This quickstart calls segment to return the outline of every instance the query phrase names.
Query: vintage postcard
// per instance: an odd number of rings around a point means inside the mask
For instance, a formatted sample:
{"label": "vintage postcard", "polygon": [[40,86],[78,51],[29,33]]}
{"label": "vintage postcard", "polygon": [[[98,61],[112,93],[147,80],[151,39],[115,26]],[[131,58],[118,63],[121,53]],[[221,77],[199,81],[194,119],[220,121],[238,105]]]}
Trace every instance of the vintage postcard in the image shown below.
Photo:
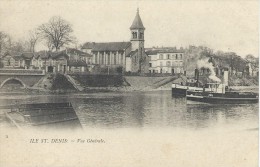
{"label": "vintage postcard", "polygon": [[12,0],[1,0],[0,5],[0,167],[159,167],[258,167],[259,129],[259,1],[209,0],[141,1],[99,0],[58,0],[54,1]]}

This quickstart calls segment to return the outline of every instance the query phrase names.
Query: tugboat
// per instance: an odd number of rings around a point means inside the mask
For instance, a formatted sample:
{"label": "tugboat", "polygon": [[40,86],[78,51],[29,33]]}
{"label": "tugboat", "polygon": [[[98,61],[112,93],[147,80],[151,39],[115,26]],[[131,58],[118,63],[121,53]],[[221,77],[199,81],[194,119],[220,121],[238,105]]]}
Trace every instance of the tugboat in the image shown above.
{"label": "tugboat", "polygon": [[207,103],[216,104],[241,104],[254,103],[258,103],[259,99],[258,94],[256,93],[250,92],[246,92],[232,91],[232,90],[228,88],[228,71],[224,71],[223,81],[222,83],[218,82],[209,82],[207,83],[201,88],[196,87],[196,89],[189,89],[189,87],[186,91],[186,96],[187,100],[191,100],[191,101]]}
{"label": "tugboat", "polygon": [[186,95],[187,100],[189,100],[199,102],[217,104],[241,104],[254,103],[258,103],[259,100],[258,93],[249,92],[245,92],[233,91],[228,88],[228,71],[224,71],[224,76],[223,83],[216,83],[218,82],[208,83],[204,85],[202,92],[201,90],[197,91],[191,90],[187,90]]}
{"label": "tugboat", "polygon": [[226,93],[226,89],[224,84],[212,83],[207,83],[209,84],[205,84],[213,91],[195,91],[187,90],[187,94],[186,96],[187,100],[189,100],[199,102],[215,104],[243,104],[254,103],[258,103],[259,99],[258,94],[256,93],[251,92],[247,92],[227,91]]}
{"label": "tugboat", "polygon": [[201,85],[200,87],[199,80],[199,70],[197,69],[195,69],[195,82],[193,78],[192,80],[186,82],[185,86],[182,81],[181,84],[175,83],[172,84],[172,95],[174,96],[178,96],[185,97],[187,92],[187,90],[198,91],[203,91],[203,87]]}

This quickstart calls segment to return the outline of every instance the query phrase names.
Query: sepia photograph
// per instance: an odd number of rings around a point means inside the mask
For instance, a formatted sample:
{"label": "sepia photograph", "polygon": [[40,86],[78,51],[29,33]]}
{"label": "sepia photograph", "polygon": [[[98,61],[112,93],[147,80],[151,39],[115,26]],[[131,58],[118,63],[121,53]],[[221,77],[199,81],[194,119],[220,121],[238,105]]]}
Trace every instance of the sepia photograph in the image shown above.
{"label": "sepia photograph", "polygon": [[152,0],[45,0],[0,0],[0,167],[7,167],[171,167],[257,167],[259,162],[259,1],[255,0],[171,0],[156,1]]}

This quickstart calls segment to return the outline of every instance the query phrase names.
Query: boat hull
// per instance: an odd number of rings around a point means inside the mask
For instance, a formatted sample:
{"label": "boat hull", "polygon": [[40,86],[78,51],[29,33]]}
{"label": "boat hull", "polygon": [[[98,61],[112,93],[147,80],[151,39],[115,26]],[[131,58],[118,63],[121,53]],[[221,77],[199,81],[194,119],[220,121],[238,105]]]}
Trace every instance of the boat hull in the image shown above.
{"label": "boat hull", "polygon": [[186,95],[187,89],[183,88],[172,88],[172,95],[181,96],[185,97]]}
{"label": "boat hull", "polygon": [[187,93],[187,90],[198,91],[203,91],[203,88],[191,86],[185,86],[177,84],[172,84],[172,95],[185,97]]}
{"label": "boat hull", "polygon": [[220,104],[243,104],[254,103],[258,103],[259,100],[258,95],[250,92],[245,93],[241,92],[227,92],[224,94],[217,93],[203,92],[199,92],[187,91],[187,100],[188,100],[205,103]]}

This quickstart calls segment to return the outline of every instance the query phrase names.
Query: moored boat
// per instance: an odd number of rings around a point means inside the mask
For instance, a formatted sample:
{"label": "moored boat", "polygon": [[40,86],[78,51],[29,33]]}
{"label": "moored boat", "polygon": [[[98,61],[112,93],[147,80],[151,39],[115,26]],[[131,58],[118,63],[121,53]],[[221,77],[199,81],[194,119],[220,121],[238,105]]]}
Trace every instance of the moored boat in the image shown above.
{"label": "moored boat", "polygon": [[211,91],[195,91],[187,90],[186,98],[188,100],[205,103],[220,104],[241,104],[254,103],[258,103],[259,99],[258,94],[256,93],[251,92],[247,92],[227,91],[226,93],[226,89],[224,84],[211,83],[207,85],[211,86],[210,87]]}
{"label": "moored boat", "polygon": [[74,125],[76,121],[80,126],[80,123],[76,113],[73,108],[71,102],[66,102],[68,103],[42,103],[24,104],[20,104],[8,106],[6,107],[7,109],[5,113],[8,119],[18,128],[30,126],[37,126],[62,123],[63,124],[67,122],[68,123],[73,124],[71,123],[72,121]]}
{"label": "moored boat", "polygon": [[173,83],[172,86],[172,95],[180,96],[184,96],[185,98],[187,90],[198,91],[203,91],[203,88],[202,87],[198,87],[189,85],[185,85],[177,84]]}
{"label": "moored boat", "polygon": [[[187,79],[187,81],[185,82],[177,83],[173,83],[172,86],[172,95],[175,96],[181,96],[185,97],[186,95],[187,90],[196,91],[203,91],[203,87],[199,82],[199,73],[198,69],[195,69],[195,77],[191,79]],[[205,91],[207,91],[206,89]]]}

